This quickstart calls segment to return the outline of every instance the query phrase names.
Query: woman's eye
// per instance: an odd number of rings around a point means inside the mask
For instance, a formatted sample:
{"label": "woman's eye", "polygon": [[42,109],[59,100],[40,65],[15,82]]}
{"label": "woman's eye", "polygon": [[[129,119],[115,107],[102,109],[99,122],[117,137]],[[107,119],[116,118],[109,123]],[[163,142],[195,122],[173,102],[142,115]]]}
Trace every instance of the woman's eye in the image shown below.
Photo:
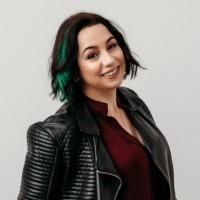
{"label": "woman's eye", "polygon": [[92,59],[97,57],[98,55],[93,53],[91,55],[90,53],[87,57],[87,59]]}
{"label": "woman's eye", "polygon": [[114,48],[118,45],[116,44],[112,44],[107,48],[110,49]]}

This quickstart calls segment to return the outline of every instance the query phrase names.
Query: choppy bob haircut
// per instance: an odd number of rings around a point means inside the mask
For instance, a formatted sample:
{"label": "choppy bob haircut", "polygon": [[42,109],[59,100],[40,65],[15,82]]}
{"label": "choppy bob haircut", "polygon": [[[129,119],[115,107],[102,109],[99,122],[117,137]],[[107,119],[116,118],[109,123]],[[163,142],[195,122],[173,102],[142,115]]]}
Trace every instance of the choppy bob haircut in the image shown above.
{"label": "choppy bob haircut", "polygon": [[116,39],[123,52],[125,59],[126,67],[125,71],[124,80],[130,73],[131,79],[136,77],[138,67],[145,68],[141,67],[139,63],[133,56],[130,49],[123,36],[118,26],[109,20],[97,14],[84,12],[80,12],[71,16],[64,21],[60,26],[57,33],[51,57],[50,64],[49,74],[51,78],[51,84],[52,90],[51,95],[54,95],[53,99],[58,98],[62,101],[74,99],[81,90],[81,86],[80,81],[77,81],[79,76],[78,58],[78,39],[77,41],[78,34],[83,28],[91,26],[99,23],[103,24]]}

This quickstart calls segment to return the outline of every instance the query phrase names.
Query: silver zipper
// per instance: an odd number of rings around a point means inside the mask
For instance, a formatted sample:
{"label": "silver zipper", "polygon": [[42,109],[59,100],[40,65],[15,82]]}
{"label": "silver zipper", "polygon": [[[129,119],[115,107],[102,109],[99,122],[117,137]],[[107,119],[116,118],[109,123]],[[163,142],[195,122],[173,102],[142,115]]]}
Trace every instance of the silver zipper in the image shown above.
{"label": "silver zipper", "polygon": [[[96,174],[97,184],[97,200],[100,200],[100,190],[99,179],[99,175],[97,171],[99,170],[96,170]],[[93,134],[92,139],[93,137],[94,148],[94,152],[95,156],[94,154],[95,164],[95,168],[97,168],[97,157],[96,144],[95,139]]]}
{"label": "silver zipper", "polygon": [[[99,178],[99,174],[105,174],[110,175],[119,179],[120,183],[120,184],[115,194],[114,199],[115,200],[116,200],[117,196],[122,185],[122,179],[118,176],[112,173],[103,171],[99,171],[97,168],[96,172],[97,182],[97,196],[98,200],[100,200],[100,189]],[[95,162],[97,165],[97,155],[96,148],[96,144],[94,136],[93,137],[94,146],[95,156]]]}
{"label": "silver zipper", "polygon": [[99,178],[98,170],[96,170],[97,184],[97,199],[100,200],[100,191]]}
{"label": "silver zipper", "polygon": [[[96,170],[97,172],[97,174],[103,174],[110,175],[119,179],[120,183],[120,184],[115,194],[114,199],[115,200],[116,200],[117,196],[122,185],[122,179],[118,176],[112,173],[103,171]],[[99,184],[98,182],[98,186],[99,188]],[[99,182],[99,177],[98,180]]]}

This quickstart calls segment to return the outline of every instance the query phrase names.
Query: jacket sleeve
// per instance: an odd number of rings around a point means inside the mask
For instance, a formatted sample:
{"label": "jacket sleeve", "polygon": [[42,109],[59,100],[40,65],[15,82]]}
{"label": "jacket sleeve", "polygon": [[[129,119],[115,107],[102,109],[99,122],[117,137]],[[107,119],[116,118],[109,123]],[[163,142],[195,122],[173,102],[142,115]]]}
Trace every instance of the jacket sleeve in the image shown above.
{"label": "jacket sleeve", "polygon": [[51,199],[52,188],[53,186],[53,181],[55,184],[55,174],[57,162],[56,163],[58,149],[55,141],[50,134],[37,123],[31,126],[28,130],[27,135],[27,143],[28,149],[26,155],[22,176],[20,191],[18,196],[18,200],[44,200]]}

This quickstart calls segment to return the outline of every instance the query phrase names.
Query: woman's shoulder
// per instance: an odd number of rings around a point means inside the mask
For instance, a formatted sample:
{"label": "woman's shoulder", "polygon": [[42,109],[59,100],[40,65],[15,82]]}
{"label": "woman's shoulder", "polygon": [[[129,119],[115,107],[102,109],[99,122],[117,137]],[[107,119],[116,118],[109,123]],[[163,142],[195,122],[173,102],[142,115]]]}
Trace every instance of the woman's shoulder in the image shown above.
{"label": "woman's shoulder", "polygon": [[62,135],[66,133],[69,129],[72,129],[75,123],[75,119],[71,106],[70,102],[66,102],[53,114],[49,116],[45,119],[43,121],[39,121],[34,123],[29,126],[28,131],[28,135],[34,135],[38,137],[42,137],[42,135],[44,135],[55,142],[59,142],[62,137]]}
{"label": "woman's shoulder", "polygon": [[139,99],[139,97],[137,93],[132,89],[128,88],[129,87],[120,86],[119,89],[122,93],[125,93],[123,94],[130,98],[134,98]]}
{"label": "woman's shoulder", "polygon": [[143,99],[133,90],[129,88],[125,87],[121,87],[119,88],[122,93],[130,100],[132,100],[138,104],[141,112],[147,116],[149,118],[155,123],[153,116],[149,108]]}

